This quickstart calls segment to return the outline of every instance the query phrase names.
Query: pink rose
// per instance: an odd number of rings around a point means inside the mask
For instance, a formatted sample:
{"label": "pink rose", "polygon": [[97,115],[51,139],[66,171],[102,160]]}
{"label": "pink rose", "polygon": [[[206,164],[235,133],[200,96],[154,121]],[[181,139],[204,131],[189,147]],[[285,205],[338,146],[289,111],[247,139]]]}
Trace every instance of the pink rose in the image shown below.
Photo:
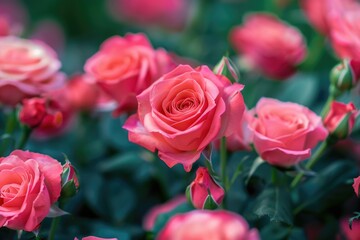
{"label": "pink rose", "polygon": [[145,215],[143,223],[143,228],[148,231],[152,230],[155,224],[156,220],[159,215],[170,211],[174,209],[178,206],[187,201],[186,197],[183,195],[176,197],[165,203],[154,207]]}
{"label": "pink rose", "polygon": [[245,110],[244,114],[235,132],[226,139],[226,145],[228,150],[233,151],[241,150],[244,151],[248,151],[252,150],[250,145],[252,141],[252,134],[248,127],[249,123],[248,124],[249,118],[248,114],[249,115],[247,110]]}
{"label": "pink rose", "polygon": [[338,138],[346,138],[352,132],[358,112],[354,104],[353,103],[345,104],[337,101],[333,101],[327,114],[324,120],[324,125],[328,130],[330,134],[334,135]]}
{"label": "pink rose", "polygon": [[351,0],[329,0],[328,19],[329,24],[330,28],[330,36],[332,45],[335,51],[340,58],[346,58],[360,60],[360,31],[359,27],[360,17],[360,5],[357,1]]}
{"label": "pink rose", "polygon": [[34,128],[40,125],[43,120],[46,116],[47,115],[46,108],[46,99],[42,98],[32,98],[30,99],[24,99],[22,103],[23,103],[23,105],[19,113],[19,121],[23,124],[31,128]]}
{"label": "pink rose", "polygon": [[295,73],[296,69],[296,65],[300,64],[304,60],[307,51],[304,39],[301,33],[295,28],[281,21],[274,16],[267,14],[254,14],[248,16],[242,26],[235,27],[230,34],[230,43],[234,46],[235,50],[239,52],[250,65],[253,69],[257,69],[261,71],[266,75],[272,78],[279,79],[285,79]]}
{"label": "pink rose", "polygon": [[118,105],[117,113],[121,113],[124,111],[136,111],[137,103],[136,96],[149,86],[161,76],[172,68],[173,64],[167,53],[163,50],[155,50],[151,45],[145,35],[141,34],[128,34],[124,37],[114,36],[104,42],[99,51],[86,62],[84,69],[90,76],[94,77],[101,88],[117,101]]}
{"label": "pink rose", "polygon": [[61,186],[61,179],[62,167],[60,163],[54,159],[46,155],[19,150],[15,150],[7,157],[0,158],[0,187],[1,191],[0,212],[0,226],[2,226],[17,230],[33,231],[37,229],[42,221],[49,213],[51,205],[55,203],[60,196]]}
{"label": "pink rose", "polygon": [[186,171],[190,171],[192,164],[199,158],[201,153],[211,141],[222,136],[228,136],[232,134],[238,126],[238,122],[241,118],[245,107],[241,93],[243,86],[237,83],[233,84],[225,77],[215,75],[208,67],[204,66],[195,69],[186,65],[180,65],[176,69],[165,75],[139,95],[137,96],[138,102],[138,113],[131,116],[125,123],[124,128],[129,131],[129,141],[136,143],[144,147],[153,152],[157,149],[159,157],[170,167],[178,163],[183,165]]}
{"label": "pink rose", "polygon": [[207,240],[211,239],[232,240],[246,239],[249,240],[260,240],[259,232],[255,229],[249,229],[248,223],[241,216],[234,213],[222,210],[217,211],[201,210],[196,210],[183,214],[179,214],[172,217],[161,231],[156,239],[159,240],[173,240],[177,239],[196,240]]}
{"label": "pink rose", "polygon": [[250,129],[253,133],[253,142],[256,150],[262,158],[270,164],[285,167],[291,166],[311,156],[311,149],[315,147],[319,141],[325,140],[328,134],[327,130],[323,127],[321,118],[307,108],[295,103],[285,102],[281,102],[277,100],[268,98],[262,98],[257,104],[255,108],[251,110],[252,118],[250,122]]}
{"label": "pink rose", "polygon": [[[341,238],[341,239],[352,240],[359,240],[360,232],[360,221],[358,220],[353,221],[352,225],[352,229],[349,228],[348,218],[342,218],[340,222],[340,228],[342,233],[345,238]],[[338,239],[340,239],[339,237]]]}
{"label": "pink rose", "polygon": [[224,189],[214,180],[205,167],[199,167],[196,173],[196,177],[194,181],[189,185],[188,189],[191,201],[195,208],[202,209],[207,208],[206,204],[209,198],[211,198],[211,201],[217,205],[221,204],[224,197],[225,193]]}
{"label": "pink rose", "polygon": [[54,89],[60,87],[63,83],[64,78],[63,74],[58,72],[61,65],[54,51],[44,44],[36,41],[22,39],[15,37],[0,37],[0,102],[11,105],[14,105],[20,102],[24,97],[36,96]]}
{"label": "pink rose", "polygon": [[328,10],[327,5],[328,0],[301,0],[301,5],[306,15],[313,26],[320,32],[325,35],[327,35],[329,31],[329,29],[327,19]]}
{"label": "pink rose", "polygon": [[[91,236],[86,237],[82,238],[82,240],[119,240],[116,238],[103,238]],[[75,237],[74,240],[78,240],[79,239]]]}
{"label": "pink rose", "polygon": [[353,185],[352,186],[357,197],[358,196],[359,198],[360,194],[359,196],[360,181],[360,176],[357,176],[359,177],[353,179],[354,181]]}
{"label": "pink rose", "polygon": [[186,21],[189,14],[190,7],[189,1],[185,0],[159,0],[155,1],[149,0],[111,0],[109,3],[110,10],[116,18],[117,18],[141,25],[159,25],[163,27],[176,30],[180,30],[185,27]]}
{"label": "pink rose", "polygon": [[0,15],[0,36],[6,36],[10,34],[10,25],[8,19],[5,17]]}

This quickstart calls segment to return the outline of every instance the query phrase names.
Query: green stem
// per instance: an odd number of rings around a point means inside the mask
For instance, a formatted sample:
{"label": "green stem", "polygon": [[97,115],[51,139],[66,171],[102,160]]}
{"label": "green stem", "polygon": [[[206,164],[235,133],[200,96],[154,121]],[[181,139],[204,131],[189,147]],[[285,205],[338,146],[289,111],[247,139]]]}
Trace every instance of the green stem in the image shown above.
{"label": "green stem", "polygon": [[27,127],[28,126],[23,126],[22,133],[20,140],[17,146],[16,145],[16,149],[23,149],[25,146],[32,132],[32,129]]}
{"label": "green stem", "polygon": [[227,152],[226,139],[224,136],[222,139],[221,137],[220,154],[220,162],[221,176],[222,182],[224,186],[225,192],[227,192],[228,188],[228,178],[226,170],[227,164]]}
{"label": "green stem", "polygon": [[60,217],[57,217],[53,219],[51,225],[49,233],[48,240],[53,240],[55,239],[55,235],[57,227],[60,221]]}
{"label": "green stem", "polygon": [[277,174],[276,170],[277,172],[276,168],[272,167],[271,172],[271,180],[274,185],[277,185]]}
{"label": "green stem", "polygon": [[[15,108],[8,114],[6,121],[4,134],[6,134],[11,135],[14,131],[16,127],[17,119],[17,112]],[[3,156],[5,153],[8,147],[8,140],[5,140],[5,139],[1,142],[0,147],[0,156]]]}
{"label": "green stem", "polygon": [[[316,164],[323,154],[327,148],[328,147],[328,143],[327,141],[323,141],[317,150],[310,159],[305,166],[306,169],[309,170]],[[294,179],[291,184],[291,188],[295,188],[299,183],[304,175],[303,171],[297,174],[297,175]]]}

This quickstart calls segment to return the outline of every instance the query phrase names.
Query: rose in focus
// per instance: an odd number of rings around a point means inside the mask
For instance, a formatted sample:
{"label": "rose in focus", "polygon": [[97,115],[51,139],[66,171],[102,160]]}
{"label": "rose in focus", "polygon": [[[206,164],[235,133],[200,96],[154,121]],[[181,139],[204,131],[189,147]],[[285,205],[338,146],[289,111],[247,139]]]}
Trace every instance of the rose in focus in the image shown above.
{"label": "rose in focus", "polygon": [[287,167],[294,165],[299,162],[308,158],[311,156],[311,149],[315,147],[319,142],[325,140],[328,134],[327,129],[323,126],[321,118],[307,108],[298,104],[289,102],[281,102],[277,100],[268,98],[260,99],[255,108],[250,111],[252,118],[249,122],[249,127],[253,134],[253,141],[255,149],[264,160],[273,165]]}
{"label": "rose in focus", "polygon": [[274,16],[267,14],[254,14],[248,16],[245,20],[243,25],[235,27],[230,34],[230,41],[237,52],[239,52],[252,69],[260,70],[266,75],[272,78],[281,80],[289,77],[296,72],[296,66],[304,60],[307,52],[305,41],[301,33],[295,28],[281,21]]}
{"label": "rose in focus", "polygon": [[153,152],[157,149],[159,157],[170,167],[178,163],[183,165],[186,171],[190,171],[193,163],[198,160],[202,152],[206,147],[210,143],[217,138],[231,135],[238,126],[238,119],[241,119],[245,107],[243,98],[240,92],[244,86],[236,83],[232,84],[227,78],[215,75],[208,67],[204,66],[194,69],[186,65],[181,65],[161,78],[139,95],[137,97],[139,106],[137,114],[132,115],[125,123],[124,128],[129,131],[129,140],[142,146]]}
{"label": "rose in focus", "polygon": [[60,196],[61,186],[61,179],[62,167],[60,163],[54,159],[46,155],[19,150],[15,150],[9,156],[0,158],[0,187],[1,191],[0,200],[0,225],[9,228],[17,230],[33,231],[37,229],[42,221],[49,213],[51,205],[55,203]]}
{"label": "rose in focus", "polygon": [[61,64],[57,57],[55,52],[51,48],[40,42],[32,40],[27,40],[9,36],[10,37],[0,37],[0,102],[9,105],[14,105],[18,103],[26,97],[36,96],[54,89],[61,87],[64,82],[64,75],[59,72]]}
{"label": "rose in focus", "polygon": [[260,239],[258,231],[255,229],[250,229],[248,223],[241,216],[234,213],[222,210],[220,211],[196,210],[183,214],[179,214],[172,217],[163,228],[156,239],[159,240],[174,240],[178,239],[197,240],[222,239],[223,240],[240,240],[238,239],[256,240]]}
{"label": "rose in focus", "polygon": [[115,100],[118,105],[117,114],[128,111],[136,111],[137,105],[136,96],[149,86],[160,77],[172,69],[173,65],[172,61],[168,54],[163,49],[155,50],[152,46],[144,34],[127,34],[125,37],[115,36],[108,39],[102,44],[99,51],[87,61],[84,68],[87,74],[94,78],[99,86]]}

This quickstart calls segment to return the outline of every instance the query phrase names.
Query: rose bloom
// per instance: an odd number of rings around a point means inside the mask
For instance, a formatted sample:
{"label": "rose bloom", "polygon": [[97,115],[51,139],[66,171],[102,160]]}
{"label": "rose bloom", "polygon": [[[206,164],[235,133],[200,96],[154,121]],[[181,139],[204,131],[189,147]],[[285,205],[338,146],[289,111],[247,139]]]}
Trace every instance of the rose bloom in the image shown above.
{"label": "rose bloom", "polygon": [[60,196],[61,188],[61,179],[62,167],[60,163],[54,159],[46,155],[19,150],[15,150],[9,156],[0,158],[0,187],[1,191],[0,198],[0,226],[18,230],[33,231],[37,229],[42,221],[49,213],[51,205],[55,203]]}
{"label": "rose bloom", "polygon": [[131,23],[136,23],[140,25],[158,25],[170,29],[176,30],[180,30],[185,27],[186,21],[189,14],[190,5],[188,0],[159,0],[155,1],[151,0],[110,0],[109,3],[110,10],[116,18],[119,18],[130,22]]}
{"label": "rose bloom", "polygon": [[301,0],[301,6],[309,20],[312,25],[320,32],[325,35],[327,35],[329,31],[329,29],[327,19],[328,10],[327,5],[328,0]]}
{"label": "rose bloom", "polygon": [[346,58],[360,60],[360,30],[359,26],[360,18],[360,5],[357,1],[351,0],[329,0],[329,8],[328,21],[331,32],[330,33],[330,37],[332,45],[337,55],[341,58]]}
{"label": "rose bloom", "polygon": [[[82,238],[82,240],[119,240],[116,238],[103,238],[91,236],[86,237]],[[79,239],[75,237],[74,240],[78,240]]]}
{"label": "rose bloom", "polygon": [[59,87],[64,83],[64,75],[58,72],[61,65],[54,51],[44,44],[36,41],[22,39],[10,36],[8,37],[0,37],[0,102],[9,105],[14,105],[20,102],[23,98],[27,97],[36,96]]}
{"label": "rose bloom", "polygon": [[153,152],[157,149],[159,157],[170,167],[179,163],[183,165],[186,171],[190,171],[192,165],[199,157],[208,144],[217,138],[230,135],[234,132],[238,125],[238,121],[242,116],[245,107],[243,98],[240,92],[244,86],[237,83],[233,84],[225,77],[216,75],[206,66],[202,66],[195,69],[186,65],[181,65],[161,78],[139,95],[137,97],[139,106],[138,113],[131,116],[125,123],[124,128],[129,131],[129,141],[136,143],[144,147]]}
{"label": "rose bloom", "polygon": [[355,121],[358,114],[358,112],[354,104],[353,103],[345,104],[340,102],[334,101],[330,104],[330,108],[324,120],[324,126],[328,129],[329,133],[335,135],[339,138],[344,138],[350,135],[355,124]]}
{"label": "rose bloom", "polygon": [[196,177],[194,181],[189,185],[190,197],[192,203],[195,208],[202,209],[206,208],[205,204],[208,198],[211,197],[213,201],[218,205],[222,203],[225,193],[224,189],[214,180],[205,167],[199,167],[196,173]]}
{"label": "rose bloom", "polygon": [[267,14],[254,14],[246,17],[243,25],[235,27],[230,34],[230,41],[237,52],[239,52],[251,68],[260,70],[266,75],[271,78],[278,79],[284,79],[289,77],[295,73],[296,69],[296,65],[300,64],[304,60],[307,51],[305,42],[303,37],[299,30],[281,21],[274,16]]}
{"label": "rose bloom", "polygon": [[143,228],[148,231],[151,231],[154,227],[156,220],[158,216],[164,213],[169,212],[176,208],[178,206],[186,202],[187,202],[186,196],[182,195],[176,197],[165,203],[154,207],[145,215],[143,223]]}
{"label": "rose bloom", "polygon": [[[244,151],[248,151],[252,150],[250,145],[252,141],[252,134],[248,127],[249,123],[248,122],[249,117],[247,112],[248,112],[246,109],[240,122],[240,123],[236,129],[236,131],[226,139],[226,145],[228,150],[231,151],[238,151],[236,150]],[[217,145],[220,146],[219,142]]]}
{"label": "rose bloom", "polygon": [[8,19],[5,17],[0,15],[0,36],[6,36],[10,34],[10,25]]}
{"label": "rose bloom", "polygon": [[254,109],[249,112],[253,115],[249,127],[253,134],[253,142],[256,150],[262,158],[270,164],[278,166],[287,167],[294,165],[300,161],[307,159],[311,156],[311,149],[315,147],[319,141],[325,140],[328,134],[327,130],[322,124],[321,118],[307,108],[298,104],[289,102],[281,102],[275,99],[265,98],[261,98]]}
{"label": "rose bloom", "polygon": [[100,87],[114,99],[118,104],[117,114],[121,113],[125,111],[136,111],[137,105],[136,96],[149,86],[162,75],[170,70],[174,65],[165,50],[155,50],[151,45],[145,35],[141,34],[128,34],[124,37],[114,36],[104,42],[97,53],[89,59],[87,61],[84,68],[86,73],[95,78]]}
{"label": "rose bloom", "polygon": [[173,216],[167,223],[161,231],[156,239],[159,240],[179,240],[183,239],[190,240],[240,240],[238,239],[256,240],[260,239],[258,231],[255,229],[250,229],[248,223],[241,216],[234,213],[223,210],[214,211],[202,210],[197,210]]}

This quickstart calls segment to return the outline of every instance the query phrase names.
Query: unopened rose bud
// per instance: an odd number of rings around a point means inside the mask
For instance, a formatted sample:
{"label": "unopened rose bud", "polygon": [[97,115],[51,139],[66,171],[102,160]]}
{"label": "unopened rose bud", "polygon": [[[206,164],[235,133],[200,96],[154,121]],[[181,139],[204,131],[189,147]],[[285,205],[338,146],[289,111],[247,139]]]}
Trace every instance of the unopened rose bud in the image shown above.
{"label": "unopened rose bud", "polygon": [[360,79],[360,63],[359,61],[344,59],[344,60],[333,68],[330,74],[330,80],[332,85],[342,92],[344,91],[351,90],[357,83]]}
{"label": "unopened rose bud", "polygon": [[64,198],[69,198],[75,195],[77,192],[79,188],[79,183],[77,175],[77,172],[73,165],[67,160],[65,164],[63,166],[62,180],[62,184],[61,197]]}
{"label": "unopened rose bud", "polygon": [[353,103],[346,104],[339,102],[334,101],[331,105],[329,110],[324,120],[324,125],[328,130],[331,136],[335,137],[338,139],[343,139],[350,135],[354,126],[355,122],[358,112],[356,108]]}
{"label": "unopened rose bud", "polygon": [[25,125],[31,128],[33,128],[39,126],[45,117],[46,115],[46,100],[42,98],[33,98],[29,99],[24,99],[22,109],[20,110],[19,117],[20,122]]}
{"label": "unopened rose bud", "polygon": [[219,205],[220,205],[224,197],[225,192],[223,188],[215,181],[209,173],[207,169],[203,167],[199,167],[196,173],[196,177],[194,181],[187,187],[186,193],[188,198],[195,208],[202,209],[215,209]]}
{"label": "unopened rose bud", "polygon": [[213,71],[215,74],[222,75],[226,77],[233,82],[238,82],[239,80],[239,73],[237,69],[235,64],[227,57],[223,57],[218,64],[214,67]]}

